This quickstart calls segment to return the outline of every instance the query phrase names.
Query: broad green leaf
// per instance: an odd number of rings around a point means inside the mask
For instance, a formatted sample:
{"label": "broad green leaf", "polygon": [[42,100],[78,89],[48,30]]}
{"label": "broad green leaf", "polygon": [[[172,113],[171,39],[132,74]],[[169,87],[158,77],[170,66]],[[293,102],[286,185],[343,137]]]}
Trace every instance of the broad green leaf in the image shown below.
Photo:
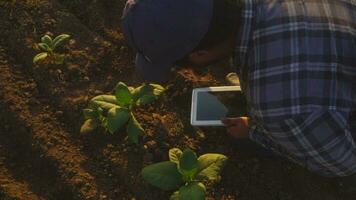
{"label": "broad green leaf", "polygon": [[47,45],[49,46],[47,47],[51,47],[52,43],[52,38],[50,36],[46,35],[45,35],[41,38],[41,42],[46,44]]}
{"label": "broad green leaf", "polygon": [[129,90],[131,94],[132,94],[135,89],[134,87],[128,87]]}
{"label": "broad green leaf", "polygon": [[149,85],[153,87],[153,94],[156,96],[160,96],[165,90],[165,88],[160,85],[156,84],[151,84]]}
{"label": "broad green leaf", "polygon": [[166,191],[171,190],[178,189],[178,188],[182,183],[183,185],[183,180],[181,175],[178,171],[177,169],[177,165],[175,163],[168,161],[164,161],[166,162],[162,162],[150,165],[146,167],[142,170],[142,175],[144,180],[150,184],[161,189]]}
{"label": "broad green leaf", "polygon": [[51,50],[50,46],[45,43],[38,43],[38,45],[43,51],[50,52]]}
{"label": "broad green leaf", "polygon": [[33,58],[33,63],[36,63],[40,61],[45,59],[48,55],[48,53],[47,52],[43,52],[38,54]]}
{"label": "broad green leaf", "polygon": [[104,115],[104,111],[103,108],[99,107],[98,107],[96,111],[99,116],[103,116]]}
{"label": "broad green leaf", "polygon": [[115,94],[117,101],[120,106],[126,106],[131,104],[133,100],[132,97],[132,95],[127,86],[127,85],[121,82],[119,82],[116,86],[115,90]]}
{"label": "broad green leaf", "polygon": [[150,103],[157,99],[164,91],[165,89],[161,86],[157,84],[145,84],[139,87],[138,87],[132,92],[134,101],[136,102],[136,105],[145,105]]}
{"label": "broad green leaf", "polygon": [[127,127],[128,137],[129,141],[134,143],[137,144],[138,142],[138,137],[144,133],[144,130],[136,119],[132,113],[131,114],[131,119],[130,119]]}
{"label": "broad green leaf", "polygon": [[83,109],[83,114],[85,119],[94,119],[98,118],[99,114],[95,111],[91,109]]}
{"label": "broad green leaf", "polygon": [[152,94],[153,92],[153,87],[146,84],[144,84],[136,88],[132,91],[132,96],[134,101],[137,101],[137,99],[144,95],[148,94]]}
{"label": "broad green leaf", "polygon": [[70,38],[70,35],[66,34],[62,34],[58,36],[53,40],[52,44],[52,48],[53,50],[55,49],[62,43],[66,40]]}
{"label": "broad green leaf", "polygon": [[90,100],[89,104],[89,108],[98,109],[96,108],[100,107],[105,110],[110,110],[110,109],[115,107],[119,107],[117,103],[116,97],[112,95],[99,95]]}
{"label": "broad green leaf", "polygon": [[115,96],[111,95],[101,95],[97,96],[91,99],[91,101],[103,101],[114,104],[117,104],[117,101]]}
{"label": "broad green leaf", "polygon": [[179,165],[178,165],[180,172],[185,176],[183,177],[188,177],[189,179],[193,178],[196,173],[198,170],[198,162],[196,154],[192,151],[188,149],[185,149],[179,159]]}
{"label": "broad green leaf", "polygon": [[179,191],[174,192],[170,197],[170,200],[179,200]]}
{"label": "broad green leaf", "polygon": [[140,105],[146,105],[151,103],[157,99],[157,97],[155,95],[151,94],[146,94],[138,98],[137,102],[136,100],[136,105],[142,106]]}
{"label": "broad green leaf", "polygon": [[169,157],[170,161],[175,163],[178,164],[179,164],[179,160],[183,152],[179,149],[177,148],[173,148],[169,150]]}
{"label": "broad green leaf", "polygon": [[219,181],[220,179],[220,174],[222,169],[226,163],[227,159],[227,157],[221,154],[204,154],[198,158],[199,168],[199,169],[198,173],[196,177],[201,180],[206,179],[212,181]]}
{"label": "broad green leaf", "polygon": [[180,188],[179,190],[178,197],[179,195],[179,200],[203,200],[205,199],[206,189],[204,185],[201,183],[193,182],[189,184]]}
{"label": "broad green leaf", "polygon": [[98,126],[99,125],[98,122],[92,119],[87,119],[83,124],[81,127],[80,132],[80,133],[84,134],[94,131]]}
{"label": "broad green leaf", "polygon": [[108,111],[107,120],[107,127],[109,132],[112,133],[116,132],[119,129],[125,124],[126,124],[130,117],[130,114],[128,110],[123,108],[119,108],[113,108]]}

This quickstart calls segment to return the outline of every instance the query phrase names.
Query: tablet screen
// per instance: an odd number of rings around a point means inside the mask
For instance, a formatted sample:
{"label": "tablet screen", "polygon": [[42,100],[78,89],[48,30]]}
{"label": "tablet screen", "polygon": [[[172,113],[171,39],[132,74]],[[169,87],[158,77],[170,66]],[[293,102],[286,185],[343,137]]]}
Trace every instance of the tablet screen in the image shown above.
{"label": "tablet screen", "polygon": [[225,117],[234,117],[245,116],[247,112],[246,111],[246,104],[245,99],[240,91],[199,91],[197,94],[196,121],[215,120],[220,120]]}

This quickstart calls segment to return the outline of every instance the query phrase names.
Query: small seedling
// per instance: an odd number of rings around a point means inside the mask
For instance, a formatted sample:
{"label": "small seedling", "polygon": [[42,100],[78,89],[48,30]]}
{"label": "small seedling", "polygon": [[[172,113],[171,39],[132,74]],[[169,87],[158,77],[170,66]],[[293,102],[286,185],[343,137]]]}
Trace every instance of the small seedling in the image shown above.
{"label": "small seedling", "polygon": [[178,190],[171,195],[170,200],[205,200],[206,188],[202,181],[207,181],[216,182],[220,181],[220,173],[227,160],[227,157],[221,154],[207,154],[201,155],[198,159],[194,152],[188,149],[182,152],[179,148],[174,148],[169,150],[169,157],[170,161],[161,162],[147,166],[142,171],[143,179],[150,184],[165,191]]}
{"label": "small seedling", "polygon": [[130,87],[120,81],[116,86],[115,91],[115,95],[99,95],[90,100],[88,108],[83,110],[85,119],[86,120],[81,128],[81,133],[85,133],[90,132],[97,128],[100,125],[113,134],[126,125],[129,141],[138,144],[138,137],[144,133],[144,130],[136,119],[133,113],[134,107],[150,104],[160,96],[165,90],[162,86],[155,84],[144,84],[136,88]]}
{"label": "small seedling", "polygon": [[35,63],[46,60],[48,59],[51,63],[58,64],[63,64],[65,56],[64,55],[60,55],[56,53],[55,54],[55,49],[65,41],[70,38],[70,35],[66,34],[62,34],[53,39],[48,35],[44,35],[41,39],[41,42],[37,44],[43,52],[37,54],[33,59],[33,63]]}

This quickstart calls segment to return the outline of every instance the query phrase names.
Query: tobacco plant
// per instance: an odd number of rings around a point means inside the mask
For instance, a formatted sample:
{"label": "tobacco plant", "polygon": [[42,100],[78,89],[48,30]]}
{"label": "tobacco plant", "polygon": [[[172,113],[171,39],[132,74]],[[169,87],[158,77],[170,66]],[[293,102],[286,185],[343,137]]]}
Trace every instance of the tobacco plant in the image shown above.
{"label": "tobacco plant", "polygon": [[66,34],[62,34],[60,35],[59,35],[53,39],[48,35],[44,35],[41,39],[41,42],[37,44],[43,52],[37,54],[33,59],[33,63],[37,63],[37,62],[46,60],[47,59],[52,63],[59,64],[63,64],[65,56],[55,53],[56,48],[60,45],[64,43],[64,41],[65,41],[70,38],[70,35]]}
{"label": "tobacco plant", "polygon": [[92,131],[100,126],[104,127],[108,131],[113,134],[122,128],[126,126],[129,142],[138,143],[138,137],[144,133],[144,131],[140,124],[136,119],[133,112],[136,107],[146,105],[151,103],[157,99],[164,92],[164,88],[162,86],[155,84],[144,84],[136,88],[130,87],[120,81],[116,86],[114,95],[100,95],[93,98],[90,101],[87,108],[83,110],[85,121],[81,128],[81,133],[86,133]]}
{"label": "tobacco plant", "polygon": [[216,182],[220,181],[220,173],[227,160],[227,157],[221,154],[205,154],[198,157],[196,155],[193,151],[187,149],[182,152],[179,148],[174,148],[169,150],[169,157],[170,161],[161,162],[147,166],[142,171],[143,179],[150,184],[161,189],[166,191],[177,190],[171,195],[170,200],[205,200],[206,188],[202,181],[207,181]]}

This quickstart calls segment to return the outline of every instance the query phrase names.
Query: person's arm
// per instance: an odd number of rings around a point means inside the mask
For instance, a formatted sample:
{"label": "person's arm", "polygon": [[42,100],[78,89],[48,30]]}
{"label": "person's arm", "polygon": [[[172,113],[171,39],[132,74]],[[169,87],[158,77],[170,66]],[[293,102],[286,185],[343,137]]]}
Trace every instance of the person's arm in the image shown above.
{"label": "person's arm", "polygon": [[[293,160],[312,171],[324,176],[345,176],[356,173],[356,143],[355,145],[356,138],[353,138],[350,130],[350,126],[348,118],[349,114],[339,111],[321,108],[308,113],[299,114],[288,117],[282,120],[268,123],[261,122],[257,124],[258,128],[257,134],[251,133],[250,138],[257,143],[264,144],[268,141],[266,146],[270,148],[272,147],[286,157]],[[252,123],[250,130],[254,130]]]}

